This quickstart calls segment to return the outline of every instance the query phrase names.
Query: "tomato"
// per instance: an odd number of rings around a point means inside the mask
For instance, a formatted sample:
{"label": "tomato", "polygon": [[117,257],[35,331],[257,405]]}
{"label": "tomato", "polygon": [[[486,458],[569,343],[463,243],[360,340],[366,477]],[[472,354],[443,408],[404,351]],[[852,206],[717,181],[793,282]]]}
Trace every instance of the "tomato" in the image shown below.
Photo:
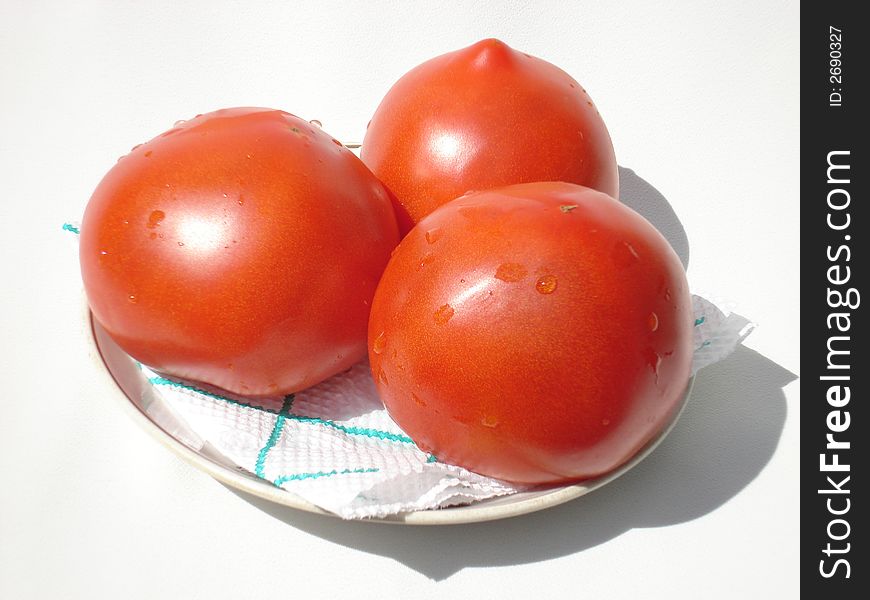
{"label": "tomato", "polygon": [[80,261],[86,293],[94,317],[127,353],[163,374],[248,397],[278,396],[301,390],[351,366],[365,355],[367,317],[377,282],[399,237],[388,193],[356,156],[320,129],[290,114],[269,109],[235,108],[198,116],[133,149],[112,168],[97,187],[84,213],[80,239]]}
{"label": "tomato", "polygon": [[369,327],[369,357],[377,388],[391,416],[421,448],[441,460],[493,477],[525,484],[553,484],[595,477],[621,466],[668,424],[678,408],[690,374],[692,314],[687,282],[679,259],[662,235],[640,215],[601,192],[567,183],[533,183],[469,194],[446,204],[419,222],[399,245],[385,271],[374,298]]}
{"label": "tomato", "polygon": [[617,198],[618,174],[613,147],[606,126],[585,90],[568,74],[548,62],[514,50],[496,39],[486,39],[466,48],[431,59],[405,74],[389,91],[372,117],[363,142],[360,157],[397,197],[400,226],[403,232],[437,207],[470,190],[483,190],[512,184],[541,181],[564,181],[592,187]]}

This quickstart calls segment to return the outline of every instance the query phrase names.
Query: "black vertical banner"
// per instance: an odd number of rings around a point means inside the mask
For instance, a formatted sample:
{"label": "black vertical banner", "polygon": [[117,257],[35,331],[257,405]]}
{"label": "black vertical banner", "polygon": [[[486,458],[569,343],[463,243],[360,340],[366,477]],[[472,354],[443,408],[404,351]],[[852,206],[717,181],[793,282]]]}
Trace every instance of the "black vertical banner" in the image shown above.
{"label": "black vertical banner", "polygon": [[870,35],[870,23],[857,15],[862,3],[826,2],[801,5],[801,299],[802,303],[801,464],[801,584],[808,597],[845,599],[867,597],[869,568],[865,520],[867,496],[858,490],[867,488],[868,423],[868,381],[870,377],[870,334],[867,326],[870,295],[865,285],[868,267],[866,244],[870,233],[867,148],[868,124],[865,79],[868,75],[867,40]]}

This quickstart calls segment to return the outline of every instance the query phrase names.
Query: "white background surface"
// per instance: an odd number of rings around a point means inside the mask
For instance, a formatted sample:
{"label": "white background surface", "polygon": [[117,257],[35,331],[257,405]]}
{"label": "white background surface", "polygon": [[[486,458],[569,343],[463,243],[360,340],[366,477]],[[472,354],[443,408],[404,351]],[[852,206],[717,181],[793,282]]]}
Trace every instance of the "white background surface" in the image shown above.
{"label": "white background surface", "polygon": [[[0,223],[2,327],[0,417],[0,598],[455,598],[593,597],[598,598],[793,598],[798,587],[799,271],[799,134],[798,7],[790,2],[534,2],[414,3],[184,2],[40,2],[0,0]],[[359,140],[381,96],[402,73],[424,60],[486,37],[494,37],[563,67],[588,89],[610,128],[619,161],[659,193],[649,216],[677,239],[686,232],[691,286],[760,325],[735,356],[699,375],[692,403],[674,432],[646,462],[611,486],[561,507],[514,520],[451,528],[415,528],[342,522],[273,508],[243,498],[183,463],[137,428],[101,389],[85,343],[75,239],[60,224],[79,219],[90,193],[117,157],[184,117],[235,104],[270,106],[322,121],[326,130],[344,141]]]}

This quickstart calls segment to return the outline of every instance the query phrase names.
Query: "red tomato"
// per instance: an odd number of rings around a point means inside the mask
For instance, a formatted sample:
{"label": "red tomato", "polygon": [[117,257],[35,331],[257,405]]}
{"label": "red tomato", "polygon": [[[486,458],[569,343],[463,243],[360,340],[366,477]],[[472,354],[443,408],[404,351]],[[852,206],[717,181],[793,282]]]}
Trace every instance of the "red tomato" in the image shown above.
{"label": "red tomato", "polygon": [[516,51],[496,39],[487,39],[461,50],[436,57],[409,71],[391,88],[375,112],[367,130],[360,157],[395,195],[399,203],[399,224],[403,232],[439,206],[468,191],[536,181],[564,181],[592,187],[617,198],[618,190],[617,165],[612,144],[603,120],[585,90],[571,76],[550,63]]}
{"label": "red tomato", "polygon": [[88,204],[81,227],[80,256],[83,279],[92,313],[119,345],[134,357],[158,371],[189,382],[206,384],[243,396],[276,396],[304,389],[352,365],[365,355],[366,324],[373,292],[399,236],[388,193],[357,157],[320,129],[283,111],[238,107],[196,117],[135,148],[105,175]]}
{"label": "red tomato", "polygon": [[680,404],[690,373],[692,314],[686,279],[679,258],[659,232],[637,213],[602,193],[568,183],[534,183],[470,194],[448,203],[422,220],[397,247],[375,294],[369,326],[369,357],[377,388],[392,418],[424,449],[442,460],[489,476],[527,484],[550,484],[595,477],[621,466],[668,424]]}

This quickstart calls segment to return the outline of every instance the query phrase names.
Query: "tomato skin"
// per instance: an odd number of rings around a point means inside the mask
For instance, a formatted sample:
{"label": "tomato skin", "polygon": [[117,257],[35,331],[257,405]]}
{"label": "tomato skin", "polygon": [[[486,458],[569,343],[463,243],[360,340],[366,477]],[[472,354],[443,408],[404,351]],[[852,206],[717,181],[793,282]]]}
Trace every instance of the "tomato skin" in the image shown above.
{"label": "tomato skin", "polygon": [[80,261],[85,288],[93,315],[128,354],[164,374],[248,397],[278,396],[301,390],[351,366],[365,355],[366,324],[373,292],[399,236],[388,193],[358,158],[322,130],[288,113],[268,109],[238,108],[215,111],[181,124],[133,150],[112,168],[97,187],[84,213],[80,239]]}
{"label": "tomato skin", "polygon": [[442,460],[493,477],[525,484],[555,484],[599,476],[623,464],[667,425],[679,406],[690,373],[692,316],[690,296],[680,260],[663,237],[636,212],[600,192],[567,183],[522,184],[468,195],[442,206],[420,222],[398,245],[375,294],[369,326],[369,357],[376,386],[391,416],[422,448]]}
{"label": "tomato skin", "polygon": [[362,144],[361,158],[398,199],[400,228],[403,232],[437,207],[473,189],[478,191],[512,184],[541,181],[565,181],[594,188],[618,198],[618,171],[612,143],[604,122],[584,89],[564,71],[545,61],[516,51],[496,39],[486,39],[466,48],[431,59],[408,72],[391,88],[373,115]]}

